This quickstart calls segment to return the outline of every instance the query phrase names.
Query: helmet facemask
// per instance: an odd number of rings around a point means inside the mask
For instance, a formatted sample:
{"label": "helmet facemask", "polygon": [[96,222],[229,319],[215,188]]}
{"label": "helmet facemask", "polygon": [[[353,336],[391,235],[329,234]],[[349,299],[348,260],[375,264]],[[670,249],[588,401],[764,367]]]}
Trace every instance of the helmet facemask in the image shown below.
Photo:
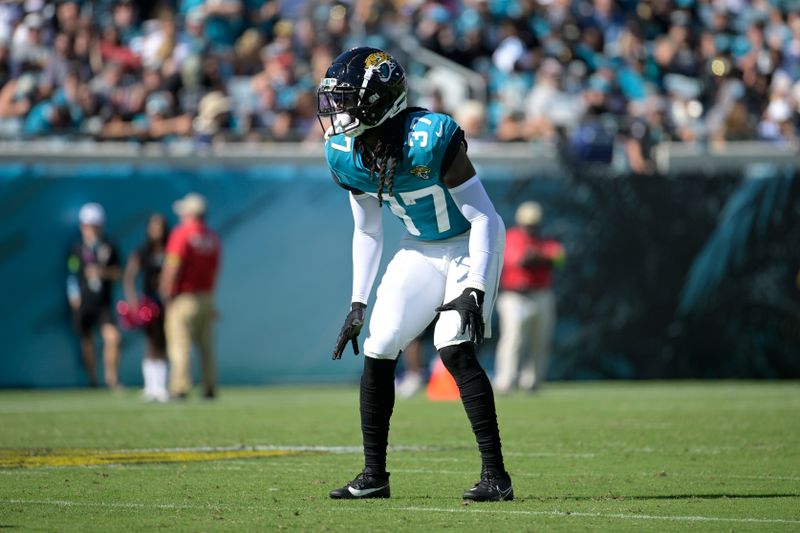
{"label": "helmet facemask", "polygon": [[[350,137],[356,137],[370,127],[361,120],[363,106],[358,92],[368,91],[347,86],[338,86],[336,78],[325,78],[318,90],[318,118],[324,131],[326,140],[335,135],[344,134]],[[330,125],[326,128],[323,117],[327,117],[330,121]]]}

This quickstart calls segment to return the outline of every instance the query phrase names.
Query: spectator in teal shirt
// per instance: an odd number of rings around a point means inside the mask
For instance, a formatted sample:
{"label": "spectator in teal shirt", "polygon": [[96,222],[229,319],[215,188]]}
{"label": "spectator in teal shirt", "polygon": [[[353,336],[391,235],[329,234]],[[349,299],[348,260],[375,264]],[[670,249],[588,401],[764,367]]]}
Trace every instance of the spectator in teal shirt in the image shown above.
{"label": "spectator in teal shirt", "polygon": [[46,100],[35,105],[27,115],[23,127],[23,135],[26,137],[37,137],[50,134],[62,132],[70,125],[71,118],[68,108],[62,105],[58,105]]}
{"label": "spectator in teal shirt", "polygon": [[232,47],[244,29],[244,12],[241,0],[182,0],[180,6],[180,12],[184,17],[196,10],[200,10],[204,18],[205,35],[209,42],[217,47],[226,48]]}

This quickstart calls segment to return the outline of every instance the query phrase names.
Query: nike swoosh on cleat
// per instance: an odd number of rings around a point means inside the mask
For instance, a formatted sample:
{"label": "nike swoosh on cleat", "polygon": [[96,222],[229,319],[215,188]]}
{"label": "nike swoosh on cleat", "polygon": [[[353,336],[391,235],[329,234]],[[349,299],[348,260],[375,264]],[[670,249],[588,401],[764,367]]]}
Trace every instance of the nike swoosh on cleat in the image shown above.
{"label": "nike swoosh on cleat", "polygon": [[386,486],[376,488],[362,489],[356,489],[348,485],[348,490],[350,494],[356,497],[363,497],[378,491],[383,490]]}
{"label": "nike swoosh on cleat", "polygon": [[508,489],[504,491],[500,489],[499,485],[496,485],[496,487],[501,496],[501,500],[505,500],[509,494],[510,494],[513,489],[513,487],[509,487]]}

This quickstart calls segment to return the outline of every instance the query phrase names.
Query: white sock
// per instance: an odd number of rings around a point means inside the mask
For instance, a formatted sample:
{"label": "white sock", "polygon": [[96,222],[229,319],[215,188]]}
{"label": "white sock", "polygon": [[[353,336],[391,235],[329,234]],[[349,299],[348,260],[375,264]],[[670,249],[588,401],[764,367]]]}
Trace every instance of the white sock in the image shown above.
{"label": "white sock", "polygon": [[159,397],[166,397],[167,393],[167,372],[168,372],[166,360],[162,359],[152,359],[153,393]]}
{"label": "white sock", "polygon": [[145,396],[149,396],[153,394],[154,390],[153,367],[153,360],[148,358],[144,358],[142,362],[142,370],[144,385],[144,392]]}

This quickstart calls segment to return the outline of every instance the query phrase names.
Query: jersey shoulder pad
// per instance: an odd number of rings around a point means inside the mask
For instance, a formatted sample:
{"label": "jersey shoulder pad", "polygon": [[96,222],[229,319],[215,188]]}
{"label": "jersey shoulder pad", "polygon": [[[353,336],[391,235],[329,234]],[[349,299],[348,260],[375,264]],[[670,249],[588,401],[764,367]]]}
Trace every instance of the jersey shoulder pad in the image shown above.
{"label": "jersey shoulder pad", "polygon": [[343,134],[341,134],[331,137],[325,141],[324,149],[327,162],[331,164],[339,160],[342,155],[352,153],[354,141],[352,137],[348,137]]}
{"label": "jersey shoulder pad", "polygon": [[352,164],[353,139],[342,134],[332,137],[325,142],[324,149],[326,161],[332,172],[345,173]]}
{"label": "jersey shoulder pad", "polygon": [[430,112],[426,110],[422,110],[409,114],[408,137],[407,143],[410,148],[425,149],[429,151],[436,151],[447,147],[452,139],[461,129],[454,119],[447,114]]}
{"label": "jersey shoulder pad", "polygon": [[448,168],[464,139],[463,131],[455,121],[448,115],[425,110],[411,114],[408,126],[408,136],[406,142],[408,159],[413,171],[417,167],[430,169],[439,178]]}

